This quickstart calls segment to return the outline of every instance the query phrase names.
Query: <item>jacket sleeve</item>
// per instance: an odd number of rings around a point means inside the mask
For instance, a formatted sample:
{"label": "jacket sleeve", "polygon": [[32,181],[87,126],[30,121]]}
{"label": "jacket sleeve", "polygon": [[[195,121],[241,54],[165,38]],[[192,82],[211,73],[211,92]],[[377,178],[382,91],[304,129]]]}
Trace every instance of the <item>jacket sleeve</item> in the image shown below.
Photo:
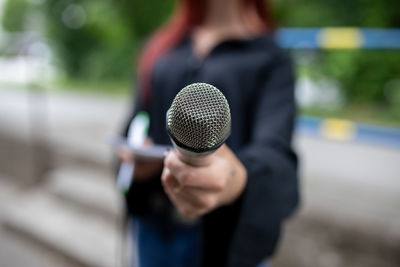
{"label": "jacket sleeve", "polygon": [[291,60],[280,51],[268,65],[263,67],[260,73],[257,91],[253,94],[250,114],[251,122],[249,142],[235,153],[248,171],[248,181],[244,192],[241,198],[241,208],[236,230],[232,241],[228,260],[230,267],[254,267],[262,260],[272,255],[277,243],[282,222],[288,216],[296,209],[298,199],[297,157],[291,148],[291,142],[295,115],[294,80]]}

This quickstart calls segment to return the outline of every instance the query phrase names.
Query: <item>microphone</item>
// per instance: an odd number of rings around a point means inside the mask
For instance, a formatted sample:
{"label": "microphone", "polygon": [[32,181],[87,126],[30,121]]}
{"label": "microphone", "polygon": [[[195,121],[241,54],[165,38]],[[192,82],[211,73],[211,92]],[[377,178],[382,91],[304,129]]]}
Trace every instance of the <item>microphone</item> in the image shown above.
{"label": "microphone", "polygon": [[203,166],[207,164],[209,155],[218,149],[226,140],[229,137],[231,128],[231,117],[229,105],[225,97],[220,90],[212,85],[205,83],[193,83],[183,88],[175,97],[170,108],[167,112],[167,131],[175,148],[179,153],[180,159],[186,163],[195,166]]}

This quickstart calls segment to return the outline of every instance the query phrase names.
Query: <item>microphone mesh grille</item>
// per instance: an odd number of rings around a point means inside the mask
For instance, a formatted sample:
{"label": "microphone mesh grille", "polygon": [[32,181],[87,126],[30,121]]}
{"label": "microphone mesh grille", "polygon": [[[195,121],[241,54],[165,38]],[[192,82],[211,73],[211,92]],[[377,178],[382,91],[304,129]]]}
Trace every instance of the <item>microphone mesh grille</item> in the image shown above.
{"label": "microphone mesh grille", "polygon": [[175,97],[167,116],[167,127],[171,136],[180,143],[193,150],[204,150],[211,149],[217,145],[225,141],[230,132],[231,120],[229,105],[224,95],[215,87],[209,84],[203,83],[194,83],[183,88]]}

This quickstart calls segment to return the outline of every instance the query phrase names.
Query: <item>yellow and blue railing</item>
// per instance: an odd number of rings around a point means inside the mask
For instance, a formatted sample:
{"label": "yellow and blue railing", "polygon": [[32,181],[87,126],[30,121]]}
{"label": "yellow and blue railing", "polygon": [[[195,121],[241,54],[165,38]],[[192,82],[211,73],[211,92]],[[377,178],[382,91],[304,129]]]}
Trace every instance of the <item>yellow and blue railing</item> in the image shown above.
{"label": "yellow and blue railing", "polygon": [[281,28],[276,33],[276,40],[283,48],[294,49],[400,49],[400,29],[361,28],[349,27],[329,27],[325,28]]}
{"label": "yellow and blue railing", "polygon": [[[333,49],[400,49],[400,29],[359,28],[351,27],[329,27],[325,28],[282,28],[277,31],[275,36],[278,43],[281,47],[289,49],[322,49],[326,50]],[[296,129],[297,133],[334,140],[343,141],[351,141],[384,145],[400,148],[400,128],[395,128],[355,123],[349,120],[329,118],[320,118],[305,116],[300,116],[297,120]]]}
{"label": "yellow and blue railing", "polygon": [[319,118],[307,116],[299,116],[296,125],[296,132],[300,134],[333,140],[342,141],[350,141],[395,147],[396,148],[400,148],[400,128],[388,127],[356,123],[348,120],[332,118]]}

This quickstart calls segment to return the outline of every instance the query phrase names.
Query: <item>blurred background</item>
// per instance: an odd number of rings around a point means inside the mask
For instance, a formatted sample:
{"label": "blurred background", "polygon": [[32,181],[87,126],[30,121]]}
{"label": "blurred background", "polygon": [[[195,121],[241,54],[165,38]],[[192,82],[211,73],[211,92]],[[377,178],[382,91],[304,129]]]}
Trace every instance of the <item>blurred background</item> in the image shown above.
{"label": "blurred background", "polygon": [[[106,138],[118,134],[131,106],[136,57],[148,34],[168,18],[173,7],[174,0],[100,0],[94,1],[72,0],[0,0],[0,266],[119,266],[122,240],[121,233],[122,201],[116,189],[110,166],[112,151]],[[273,267],[400,266],[400,2],[395,0],[369,1],[319,0],[273,0],[272,4],[277,24],[281,27],[276,33],[277,42],[293,56],[297,71],[296,94],[299,110],[295,135],[295,146],[301,161],[302,205],[297,214],[288,223],[277,254],[272,263]]]}

